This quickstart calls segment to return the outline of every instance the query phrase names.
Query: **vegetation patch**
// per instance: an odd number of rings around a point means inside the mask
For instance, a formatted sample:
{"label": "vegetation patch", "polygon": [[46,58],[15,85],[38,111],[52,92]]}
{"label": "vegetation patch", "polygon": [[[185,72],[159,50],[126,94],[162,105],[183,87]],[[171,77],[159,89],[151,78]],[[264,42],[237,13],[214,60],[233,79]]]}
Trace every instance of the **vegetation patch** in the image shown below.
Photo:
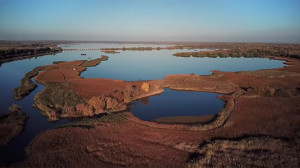
{"label": "vegetation patch", "polygon": [[108,60],[109,57],[104,55],[103,54],[101,58],[100,58],[88,61],[86,61],[80,66],[87,67],[91,67],[96,66],[102,62],[100,61],[104,61]]}
{"label": "vegetation patch", "polygon": [[292,145],[282,140],[268,137],[250,137],[239,140],[216,140],[208,142],[201,146],[197,152],[193,153],[193,156],[190,161],[189,167],[298,167],[299,162],[298,159],[299,159],[297,149]]}
{"label": "vegetation patch", "polygon": [[120,52],[113,50],[104,50],[106,49],[100,51],[103,51],[101,52],[113,54],[120,53]]}
{"label": "vegetation patch", "polygon": [[54,61],[53,64],[57,64],[65,62],[66,61]]}
{"label": "vegetation patch", "polygon": [[78,104],[84,103],[84,101],[80,98],[77,95],[73,90],[65,89],[71,84],[67,82],[63,82],[61,83],[47,83],[45,89],[37,94],[34,99],[35,100],[35,104],[45,115],[49,117],[50,120],[57,120],[59,116],[63,116],[67,114],[72,116],[76,116],[79,114],[76,114],[75,110],[75,106]]}
{"label": "vegetation patch", "polygon": [[23,113],[21,108],[19,105],[15,104],[10,107],[9,108],[11,112],[10,114],[4,115],[0,117],[0,146],[6,145],[8,142],[21,133],[25,125],[28,118],[28,116],[24,113]]}
{"label": "vegetation patch", "polygon": [[14,89],[14,97],[16,100],[20,100],[22,99],[33,91],[37,86],[32,80],[33,77],[37,75],[38,75],[39,71],[43,69],[42,67],[36,67],[31,71],[27,73],[26,74],[22,80],[21,79],[20,85],[19,87]]}
{"label": "vegetation patch", "polygon": [[78,122],[67,124],[60,127],[94,127],[100,124],[105,123],[123,123],[127,122],[127,118],[129,118],[129,116],[125,113],[119,112],[121,113],[113,113],[105,114],[100,116],[96,116],[91,118],[84,118]]}
{"label": "vegetation patch", "polygon": [[57,44],[53,43],[45,42],[0,42],[0,65],[3,63],[18,60],[29,58],[36,57],[48,54],[54,54],[58,53],[62,51],[62,48],[58,47]]}
{"label": "vegetation patch", "polygon": [[300,74],[299,73],[283,71],[271,70],[260,70],[256,71],[251,71],[237,72],[240,74],[250,75],[258,77],[275,78],[281,78],[287,76],[300,76]]}

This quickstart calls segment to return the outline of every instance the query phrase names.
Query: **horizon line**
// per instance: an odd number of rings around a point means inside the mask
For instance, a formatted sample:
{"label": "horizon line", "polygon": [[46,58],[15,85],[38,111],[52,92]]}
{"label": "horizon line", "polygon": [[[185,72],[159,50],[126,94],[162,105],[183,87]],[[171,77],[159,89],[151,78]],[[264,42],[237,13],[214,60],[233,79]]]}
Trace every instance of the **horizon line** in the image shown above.
{"label": "horizon line", "polygon": [[151,41],[145,40],[146,41],[140,40],[131,41],[125,40],[111,40],[113,41],[107,40],[1,40],[0,38],[0,42],[43,42],[47,41],[52,42],[59,42],[82,43],[252,43],[271,44],[300,44],[300,43],[296,42],[260,42],[248,41],[250,42],[242,41],[244,42],[238,41],[157,41],[149,40]]}

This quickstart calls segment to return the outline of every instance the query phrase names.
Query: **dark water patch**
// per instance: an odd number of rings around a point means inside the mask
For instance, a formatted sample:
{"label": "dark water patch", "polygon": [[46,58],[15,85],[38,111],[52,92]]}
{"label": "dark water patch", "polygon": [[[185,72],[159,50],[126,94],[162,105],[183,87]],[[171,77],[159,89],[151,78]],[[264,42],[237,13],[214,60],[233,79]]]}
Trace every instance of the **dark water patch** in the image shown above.
{"label": "dark water patch", "polygon": [[21,160],[26,156],[25,150],[27,146],[34,137],[43,132],[58,126],[72,122],[75,120],[65,119],[54,122],[49,122],[47,117],[40,114],[42,113],[37,109],[32,107],[33,103],[34,96],[44,88],[44,86],[39,84],[35,82],[38,86],[36,89],[21,101],[15,103],[21,105],[22,109],[23,112],[27,114],[29,118],[26,123],[25,127],[21,134],[16,137],[12,140],[5,146],[0,147],[0,163],[3,164],[7,164]]}
{"label": "dark water patch", "polygon": [[178,91],[176,91],[169,89],[165,89],[165,92],[162,94],[150,97],[147,99],[145,99],[134,102],[131,108],[131,113],[141,120],[152,121],[165,117],[193,116],[201,116],[212,115],[217,114],[224,108],[225,102],[218,98],[219,94],[214,93],[202,92]]}

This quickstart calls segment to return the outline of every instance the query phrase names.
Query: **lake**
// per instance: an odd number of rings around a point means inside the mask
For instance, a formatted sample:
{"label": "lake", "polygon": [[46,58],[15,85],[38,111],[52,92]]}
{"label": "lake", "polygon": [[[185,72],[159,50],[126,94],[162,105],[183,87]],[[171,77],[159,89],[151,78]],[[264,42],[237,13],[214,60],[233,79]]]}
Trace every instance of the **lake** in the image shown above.
{"label": "lake", "polygon": [[[106,78],[119,79],[129,81],[163,79],[166,75],[177,74],[189,74],[194,73],[200,75],[208,75],[212,73],[211,70],[230,71],[249,71],[263,69],[271,69],[283,66],[283,61],[275,60],[271,60],[268,58],[212,58],[204,57],[206,58],[187,57],[189,58],[181,57],[176,57],[172,55],[177,52],[190,51],[186,49],[184,50],[165,50],[143,51],[122,51],[118,54],[102,54],[109,56],[109,60],[103,62],[98,66],[89,68],[81,74],[82,77],[87,78]],[[87,57],[89,57],[89,53],[87,53]]]}

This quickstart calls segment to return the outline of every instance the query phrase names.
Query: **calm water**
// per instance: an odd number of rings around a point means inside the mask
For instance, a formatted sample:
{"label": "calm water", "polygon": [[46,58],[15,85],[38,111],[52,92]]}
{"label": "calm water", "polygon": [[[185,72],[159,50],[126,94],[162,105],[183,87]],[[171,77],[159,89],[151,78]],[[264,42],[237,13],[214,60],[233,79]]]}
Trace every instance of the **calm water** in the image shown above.
{"label": "calm water", "polygon": [[[119,54],[107,54],[100,51],[75,51],[65,52],[54,55],[48,55],[40,57],[16,61],[3,64],[0,68],[0,115],[9,113],[8,107],[15,103],[21,105],[24,112],[29,115],[29,119],[23,132],[6,146],[0,148],[0,162],[6,162],[18,160],[24,156],[24,150],[33,137],[44,131],[66,123],[72,122],[72,120],[61,120],[58,122],[49,122],[46,117],[42,116],[38,110],[32,107],[34,95],[45,87],[39,84],[37,89],[21,101],[17,101],[13,99],[13,89],[19,86],[20,81],[27,72],[38,66],[51,64],[55,61],[68,61],[99,58],[102,54],[109,56],[109,60],[103,62],[96,67],[91,67],[81,74],[86,78],[104,78],[121,79],[129,81],[136,80],[140,80],[161,79],[170,74],[188,74],[193,73],[205,75],[210,74],[210,70],[239,71],[276,68],[284,66],[283,61],[255,58],[183,58],[171,56],[177,52],[191,51],[189,50],[161,50],[159,51],[123,51]],[[155,45],[123,44],[106,43],[86,43],[82,44],[62,45],[63,48],[85,48],[130,47],[148,46],[151,47],[162,47],[167,46]],[[156,103],[156,99],[169,99],[169,94],[177,94],[186,99],[191,99],[194,93],[167,91],[158,97],[150,97],[150,104],[159,108],[166,108],[166,105],[160,105]],[[138,104],[133,108],[133,112],[137,114],[138,109],[144,110],[153,108],[152,105],[143,107]],[[216,104],[220,100],[215,98],[206,99]],[[201,115],[197,109],[190,109],[196,114]],[[147,114],[155,118],[157,114],[148,112]],[[185,109],[187,106],[183,104],[177,108]],[[187,115],[176,112],[171,116],[178,115]],[[86,53],[86,56],[81,56],[80,53]],[[195,93],[199,96],[201,93]],[[220,110],[214,110],[215,113]],[[183,102],[188,103],[188,101]]]}
{"label": "calm water", "polygon": [[128,44],[122,43],[124,44],[120,43],[74,43],[70,44],[65,44],[61,45],[62,48],[67,49],[72,49],[77,48],[75,49],[86,48],[97,48],[95,49],[102,48],[112,48],[135,47],[155,47],[153,48],[160,47],[164,47],[173,46],[171,45],[166,45],[148,44],[132,44],[126,43]]}
{"label": "calm water", "polygon": [[135,102],[132,107],[131,110],[132,113],[141,120],[152,121],[161,117],[187,116],[201,116],[213,114],[217,114],[224,106],[224,102],[220,99],[218,97],[219,94],[214,93],[200,92],[180,91],[176,91],[169,89],[165,89],[164,93],[162,94],[150,97],[148,100],[140,101]]}
{"label": "calm water", "polygon": [[25,155],[25,151],[24,150],[31,140],[37,135],[49,129],[68,123],[69,123],[73,120],[67,119],[65,119],[54,122],[49,122],[47,118],[47,117],[41,115],[40,111],[37,109],[32,107],[34,95],[40,91],[44,88],[41,84],[39,87],[21,101],[17,102],[15,101],[13,102],[22,106],[22,110],[29,115],[29,119],[28,119],[25,127],[22,133],[17,137],[10,142],[6,146],[0,147],[0,163],[7,163],[22,159]]}
{"label": "calm water", "polygon": [[158,51],[143,51],[142,52],[132,51],[121,52],[120,54],[104,54],[109,56],[109,60],[101,63],[100,65],[90,68],[81,74],[84,78],[105,78],[120,79],[128,81],[162,79],[167,75],[174,74],[189,74],[193,73],[201,75],[207,75],[211,74],[211,70],[230,71],[245,71],[263,69],[270,69],[283,66],[283,61],[273,60],[266,58],[198,58],[192,57],[188,58],[171,56],[173,53],[187,51],[189,50],[162,50]]}

